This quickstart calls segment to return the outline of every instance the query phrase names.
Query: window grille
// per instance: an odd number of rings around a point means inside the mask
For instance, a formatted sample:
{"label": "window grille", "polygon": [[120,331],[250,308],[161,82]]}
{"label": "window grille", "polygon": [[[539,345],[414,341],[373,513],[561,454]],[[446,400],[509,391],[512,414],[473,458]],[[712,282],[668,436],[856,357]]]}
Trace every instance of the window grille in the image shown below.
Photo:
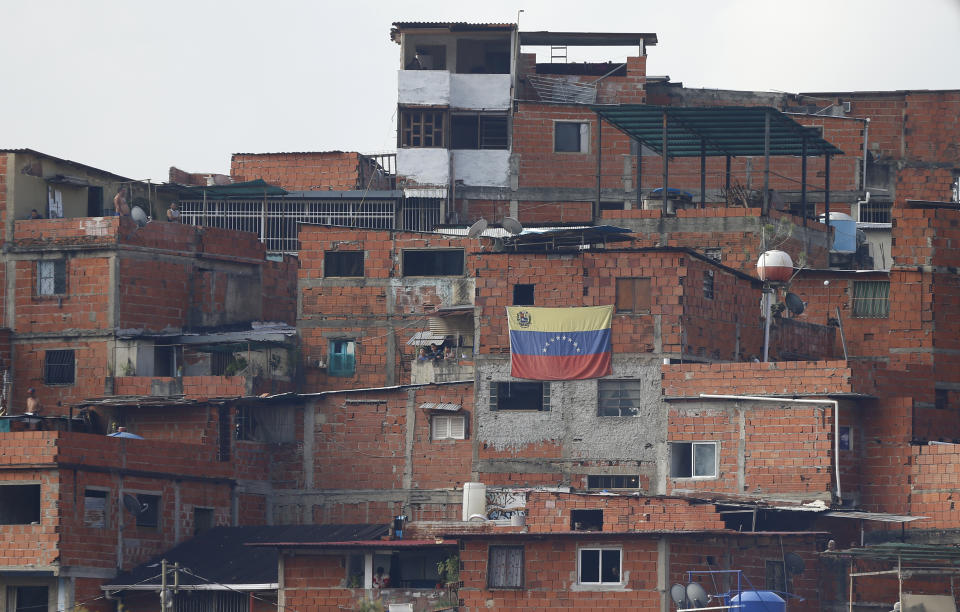
{"label": "window grille", "polygon": [[599,380],[598,385],[598,416],[637,416],[643,392],[642,383],[638,380]]}
{"label": "window grille", "polygon": [[73,384],[75,377],[75,359],[73,350],[49,350],[45,352],[44,365],[44,382],[47,384]]}
{"label": "window grille", "polygon": [[37,295],[62,295],[66,293],[66,262],[63,260],[48,260],[37,262]]}

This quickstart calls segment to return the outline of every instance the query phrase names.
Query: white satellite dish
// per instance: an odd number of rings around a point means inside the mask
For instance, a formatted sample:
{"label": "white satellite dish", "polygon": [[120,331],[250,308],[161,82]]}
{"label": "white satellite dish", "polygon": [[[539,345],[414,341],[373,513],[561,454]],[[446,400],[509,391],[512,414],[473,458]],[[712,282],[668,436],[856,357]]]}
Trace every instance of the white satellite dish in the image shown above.
{"label": "white satellite dish", "polygon": [[144,210],[139,206],[133,206],[131,209],[131,217],[134,221],[139,227],[143,227],[150,222],[150,219]]}
{"label": "white satellite dish", "polygon": [[520,234],[524,229],[521,223],[517,220],[511,217],[506,217],[502,220],[501,224],[504,229],[510,233],[514,235]]}
{"label": "white satellite dish", "polygon": [[467,236],[471,238],[475,238],[481,235],[488,227],[488,223],[486,219],[480,218],[479,220],[472,224],[468,230]]}

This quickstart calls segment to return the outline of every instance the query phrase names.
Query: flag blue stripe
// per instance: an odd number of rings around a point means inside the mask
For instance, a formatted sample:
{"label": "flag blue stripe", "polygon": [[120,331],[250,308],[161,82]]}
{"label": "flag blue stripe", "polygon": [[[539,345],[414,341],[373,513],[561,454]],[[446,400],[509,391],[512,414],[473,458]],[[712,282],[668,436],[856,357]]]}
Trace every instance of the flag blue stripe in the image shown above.
{"label": "flag blue stripe", "polygon": [[514,330],[510,330],[511,352],[515,354],[526,355],[553,356],[583,356],[607,352],[611,351],[611,330],[607,328],[598,330],[575,332],[547,332]]}

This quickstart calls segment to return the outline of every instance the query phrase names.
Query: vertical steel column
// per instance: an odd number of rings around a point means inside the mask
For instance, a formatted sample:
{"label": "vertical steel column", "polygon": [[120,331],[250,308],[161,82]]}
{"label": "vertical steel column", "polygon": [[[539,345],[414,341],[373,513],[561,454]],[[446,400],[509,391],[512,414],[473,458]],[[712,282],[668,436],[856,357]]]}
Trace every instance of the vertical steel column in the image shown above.
{"label": "vertical steel column", "polygon": [[598,220],[600,216],[601,184],[602,168],[602,119],[598,112],[597,114],[597,168],[596,191],[596,200],[593,213],[593,219]]}
{"label": "vertical steel column", "polygon": [[807,142],[805,134],[802,140],[801,153],[802,158],[801,169],[801,201],[803,216],[803,226],[806,227],[808,214],[807,203],[807,184],[806,180],[807,176]]}
{"label": "vertical steel column", "polygon": [[636,197],[637,201],[636,208],[639,210],[643,208],[641,188],[642,182],[642,173],[643,145],[641,141],[637,141],[637,161],[636,184]]}
{"label": "vertical steel column", "polygon": [[726,163],[725,168],[725,188],[727,204],[728,205],[730,204],[729,191],[730,193],[731,171],[731,159],[730,155],[726,155],[725,160]]}
{"label": "vertical steel column", "polygon": [[662,211],[663,215],[668,215],[668,183],[669,179],[668,162],[669,151],[668,150],[668,116],[666,111],[662,112],[662,141],[661,152],[663,163],[662,205]]}
{"label": "vertical steel column", "polygon": [[706,160],[706,156],[705,143],[701,137],[700,146],[700,208],[705,208],[705,198],[706,180],[705,182],[706,170],[705,166]]}
{"label": "vertical steel column", "polygon": [[825,222],[829,227],[830,219],[830,168],[831,154],[826,152],[825,161],[825,185],[824,200]]}
{"label": "vertical steel column", "polygon": [[762,205],[762,214],[765,215],[769,214],[769,184],[770,162],[770,118],[769,111],[764,112],[764,156],[765,160],[764,179]]}

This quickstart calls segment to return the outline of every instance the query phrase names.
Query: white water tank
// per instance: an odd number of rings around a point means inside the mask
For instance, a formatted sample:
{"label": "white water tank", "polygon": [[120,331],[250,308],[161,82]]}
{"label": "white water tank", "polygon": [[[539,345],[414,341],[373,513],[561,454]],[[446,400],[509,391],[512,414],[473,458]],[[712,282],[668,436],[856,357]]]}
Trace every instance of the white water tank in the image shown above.
{"label": "white water tank", "polygon": [[472,515],[477,515],[486,516],[486,487],[484,483],[474,482],[465,482],[463,488],[462,517],[462,521],[468,521]]}
{"label": "white water tank", "polygon": [[791,258],[786,252],[778,250],[769,250],[761,254],[757,264],[757,271],[759,280],[775,282],[785,282],[789,280],[793,273],[793,263]]}
{"label": "white water tank", "polygon": [[[856,230],[856,222],[850,215],[840,212],[831,212],[830,215],[829,225],[834,228],[834,240],[831,251],[850,253],[857,251]],[[826,219],[825,215],[820,215],[820,221],[826,224]]]}

